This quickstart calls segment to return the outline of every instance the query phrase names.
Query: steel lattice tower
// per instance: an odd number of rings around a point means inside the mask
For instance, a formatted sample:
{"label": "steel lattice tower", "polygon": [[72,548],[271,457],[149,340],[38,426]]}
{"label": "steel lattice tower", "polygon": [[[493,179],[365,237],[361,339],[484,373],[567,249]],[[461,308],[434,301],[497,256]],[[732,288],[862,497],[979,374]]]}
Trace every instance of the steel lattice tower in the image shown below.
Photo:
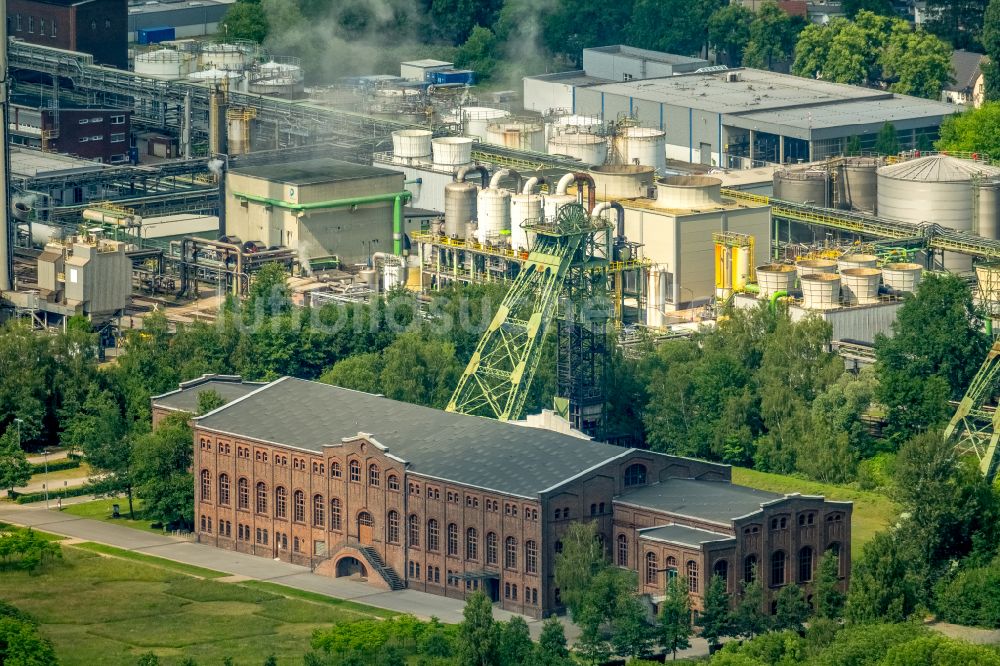
{"label": "steel lattice tower", "polygon": [[969,388],[943,434],[947,442],[953,440],[960,454],[974,454],[980,462],[980,470],[987,479],[992,482],[997,472],[997,445],[1000,438],[1000,409],[987,409],[986,405],[995,395],[1000,375],[1000,341],[994,343],[982,365],[970,384]]}

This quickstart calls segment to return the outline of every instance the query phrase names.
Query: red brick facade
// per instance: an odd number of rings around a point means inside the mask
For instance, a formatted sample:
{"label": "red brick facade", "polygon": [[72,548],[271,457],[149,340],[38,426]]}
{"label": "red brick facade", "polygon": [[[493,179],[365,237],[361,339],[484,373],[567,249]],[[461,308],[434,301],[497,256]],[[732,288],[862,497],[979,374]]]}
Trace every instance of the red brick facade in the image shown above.
{"label": "red brick facade", "polygon": [[31,43],[91,54],[97,64],[111,65],[120,69],[128,69],[128,27],[127,0],[55,0],[48,2],[41,0],[7,0],[8,35]]}

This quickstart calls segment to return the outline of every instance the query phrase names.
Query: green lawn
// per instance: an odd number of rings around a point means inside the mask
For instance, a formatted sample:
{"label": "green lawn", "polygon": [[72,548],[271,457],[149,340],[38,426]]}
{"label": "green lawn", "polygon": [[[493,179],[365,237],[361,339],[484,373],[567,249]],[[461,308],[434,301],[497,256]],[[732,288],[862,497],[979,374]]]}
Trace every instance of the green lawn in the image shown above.
{"label": "green lawn", "polygon": [[318,603],[286,595],[280,585],[261,587],[192,577],[159,563],[148,562],[99,555],[88,547],[63,546],[64,559],[47,566],[34,576],[20,571],[0,571],[0,597],[35,616],[43,634],[52,640],[63,666],[133,666],[138,655],[148,651],[156,652],[164,666],[174,665],[189,656],[201,664],[221,664],[225,657],[232,657],[236,664],[257,665],[273,652],[281,665],[301,664],[313,630],[335,623],[386,615],[381,611],[356,604]]}
{"label": "green lawn", "polygon": [[[127,498],[115,498],[113,499],[101,499],[75,504],[68,505],[63,508],[63,512],[82,517],[104,521],[116,525],[124,526],[158,534],[163,534],[163,530],[151,526],[153,521],[143,518],[142,501],[138,499],[133,500],[136,520],[129,520],[128,503]],[[117,519],[112,518],[112,504],[119,504],[121,517]]]}
{"label": "green lawn", "polygon": [[54,490],[63,487],[61,481],[68,479],[75,479],[83,477],[87,477],[93,472],[87,464],[83,463],[79,467],[66,469],[50,472],[48,474],[42,473],[33,475],[28,483],[32,484],[46,482],[50,484],[50,490]]}
{"label": "green lawn", "polygon": [[828,499],[854,502],[852,524],[852,559],[860,556],[862,546],[872,538],[876,532],[884,530],[897,511],[896,505],[887,497],[879,493],[854,489],[848,487],[805,480],[793,477],[761,472],[744,468],[733,467],[732,475],[734,483],[773,492],[823,495]]}

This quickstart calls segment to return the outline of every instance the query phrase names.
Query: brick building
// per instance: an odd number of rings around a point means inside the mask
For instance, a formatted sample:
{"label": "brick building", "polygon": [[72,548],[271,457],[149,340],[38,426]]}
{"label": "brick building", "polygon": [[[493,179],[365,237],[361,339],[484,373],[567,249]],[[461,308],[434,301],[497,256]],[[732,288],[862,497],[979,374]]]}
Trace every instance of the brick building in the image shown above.
{"label": "brick building", "polygon": [[120,69],[128,69],[128,15],[127,0],[7,0],[8,35],[30,43],[92,54],[96,63],[114,66]]}
{"label": "brick building", "polygon": [[61,101],[59,108],[41,107],[27,95],[12,95],[9,116],[9,135],[11,143],[22,145],[46,151],[67,154],[108,164],[128,162],[131,139],[131,109],[115,109],[83,107]]}
{"label": "brick building", "polygon": [[[657,602],[669,574],[687,575],[696,610],[712,571],[725,576],[731,592],[755,562],[766,581],[766,604],[781,585],[796,581],[809,588],[818,555],[831,547],[839,553],[844,587],[850,572],[850,503],[831,502],[819,497],[781,496],[732,485],[729,466],[593,442],[556,432],[439,411],[345,389],[286,377],[236,396],[227,405],[194,420],[195,518],[199,540],[219,547],[305,565],[330,576],[358,575],[385,589],[411,588],[462,599],[469,590],[482,589],[505,609],[537,617],[560,609],[559,591],[554,585],[554,562],[562,534],[574,520],[595,520],[605,549],[616,564],[639,571],[643,589]],[[170,411],[191,409],[209,378],[153,400],[154,422]]]}

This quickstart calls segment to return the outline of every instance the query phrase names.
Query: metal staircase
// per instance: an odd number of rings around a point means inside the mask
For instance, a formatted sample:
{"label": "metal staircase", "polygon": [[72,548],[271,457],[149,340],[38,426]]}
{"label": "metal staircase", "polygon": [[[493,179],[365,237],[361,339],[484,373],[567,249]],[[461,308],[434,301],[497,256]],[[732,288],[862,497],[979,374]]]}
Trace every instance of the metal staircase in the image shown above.
{"label": "metal staircase", "polygon": [[370,567],[380,575],[389,585],[393,591],[405,589],[406,584],[394,570],[393,568],[385,564],[376,550],[370,546],[357,545],[356,548],[362,553]]}

